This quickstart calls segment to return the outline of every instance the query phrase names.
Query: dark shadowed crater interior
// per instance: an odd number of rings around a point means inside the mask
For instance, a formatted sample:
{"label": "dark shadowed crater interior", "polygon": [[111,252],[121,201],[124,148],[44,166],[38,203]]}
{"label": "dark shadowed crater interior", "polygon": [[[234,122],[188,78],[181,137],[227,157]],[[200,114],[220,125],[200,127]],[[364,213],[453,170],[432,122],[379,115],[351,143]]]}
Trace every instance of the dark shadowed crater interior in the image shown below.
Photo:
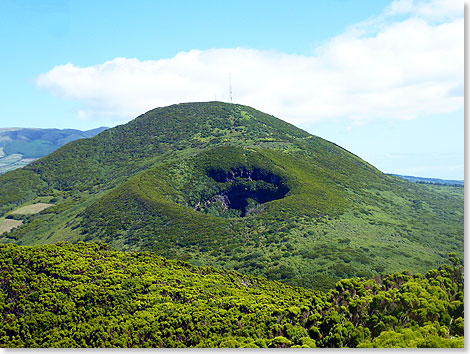
{"label": "dark shadowed crater interior", "polygon": [[232,169],[227,172],[220,170],[208,170],[207,175],[220,183],[227,183],[227,188],[208,200],[201,203],[199,209],[203,209],[212,203],[218,203],[219,207],[225,210],[235,209],[239,211],[238,216],[243,217],[263,208],[261,204],[274,200],[283,198],[289,191],[288,187],[284,184],[282,178],[277,175],[259,168],[248,169],[244,167],[241,167]]}

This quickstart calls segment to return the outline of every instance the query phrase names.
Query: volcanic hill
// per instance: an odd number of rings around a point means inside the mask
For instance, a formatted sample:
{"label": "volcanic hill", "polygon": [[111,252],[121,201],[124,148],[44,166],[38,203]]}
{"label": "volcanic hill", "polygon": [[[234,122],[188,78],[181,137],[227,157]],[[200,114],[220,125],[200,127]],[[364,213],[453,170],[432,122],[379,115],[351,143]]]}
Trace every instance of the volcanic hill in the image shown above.
{"label": "volcanic hill", "polygon": [[[0,175],[0,223],[15,220],[17,227],[0,235],[0,242],[27,245],[49,244],[61,241],[101,241],[123,251],[148,250],[169,258],[186,260],[195,265],[210,265],[279,280],[291,284],[323,289],[331,287],[337,279],[410,269],[420,273],[444,263],[449,252],[455,252],[463,260],[463,188],[449,186],[419,185],[383,173],[345,149],[274,117],[246,106],[217,102],[181,104],[154,109],[126,124],[107,130],[92,138],[74,141],[23,168]],[[39,203],[52,204],[36,214],[15,213],[20,207]]]}

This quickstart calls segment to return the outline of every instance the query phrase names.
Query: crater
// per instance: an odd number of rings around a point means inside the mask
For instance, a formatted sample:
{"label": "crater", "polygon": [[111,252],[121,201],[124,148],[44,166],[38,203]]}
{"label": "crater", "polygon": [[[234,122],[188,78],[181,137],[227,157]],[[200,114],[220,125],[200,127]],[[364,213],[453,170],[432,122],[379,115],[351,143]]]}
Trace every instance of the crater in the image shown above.
{"label": "crater", "polygon": [[218,170],[212,169],[207,171],[207,175],[215,181],[224,184],[225,188],[218,193],[207,200],[199,203],[195,206],[195,210],[219,216],[232,217],[236,216],[242,217],[262,211],[264,208],[263,204],[274,200],[281,199],[289,192],[289,188],[285,184],[283,179],[279,176],[269,171],[258,168],[253,168],[240,167],[233,168],[228,171]]}

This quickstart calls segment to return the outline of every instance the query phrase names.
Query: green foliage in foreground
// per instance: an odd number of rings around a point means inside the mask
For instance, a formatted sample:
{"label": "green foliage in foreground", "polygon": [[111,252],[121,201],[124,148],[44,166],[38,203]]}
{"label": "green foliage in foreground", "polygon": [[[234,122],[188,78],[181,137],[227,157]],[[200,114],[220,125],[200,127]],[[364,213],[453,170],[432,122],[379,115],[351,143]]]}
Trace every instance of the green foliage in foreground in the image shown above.
{"label": "green foliage in foreground", "polygon": [[463,347],[464,319],[463,269],[455,255],[451,253],[452,266],[444,265],[423,275],[406,272],[380,276],[370,279],[361,278],[342,280],[328,293],[290,286],[263,278],[243,275],[232,271],[221,271],[211,267],[196,267],[184,262],[168,260],[147,252],[130,253],[114,251],[104,244],[61,244],[30,247],[11,245],[0,245],[0,347]]}

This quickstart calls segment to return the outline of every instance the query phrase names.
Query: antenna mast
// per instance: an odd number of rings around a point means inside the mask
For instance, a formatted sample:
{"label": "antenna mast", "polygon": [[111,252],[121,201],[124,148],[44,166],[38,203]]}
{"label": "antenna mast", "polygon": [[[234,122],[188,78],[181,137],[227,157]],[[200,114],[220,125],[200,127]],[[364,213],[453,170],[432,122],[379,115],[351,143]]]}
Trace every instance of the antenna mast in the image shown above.
{"label": "antenna mast", "polygon": [[232,92],[231,77],[231,73],[229,73],[229,93],[230,101],[232,104]]}

